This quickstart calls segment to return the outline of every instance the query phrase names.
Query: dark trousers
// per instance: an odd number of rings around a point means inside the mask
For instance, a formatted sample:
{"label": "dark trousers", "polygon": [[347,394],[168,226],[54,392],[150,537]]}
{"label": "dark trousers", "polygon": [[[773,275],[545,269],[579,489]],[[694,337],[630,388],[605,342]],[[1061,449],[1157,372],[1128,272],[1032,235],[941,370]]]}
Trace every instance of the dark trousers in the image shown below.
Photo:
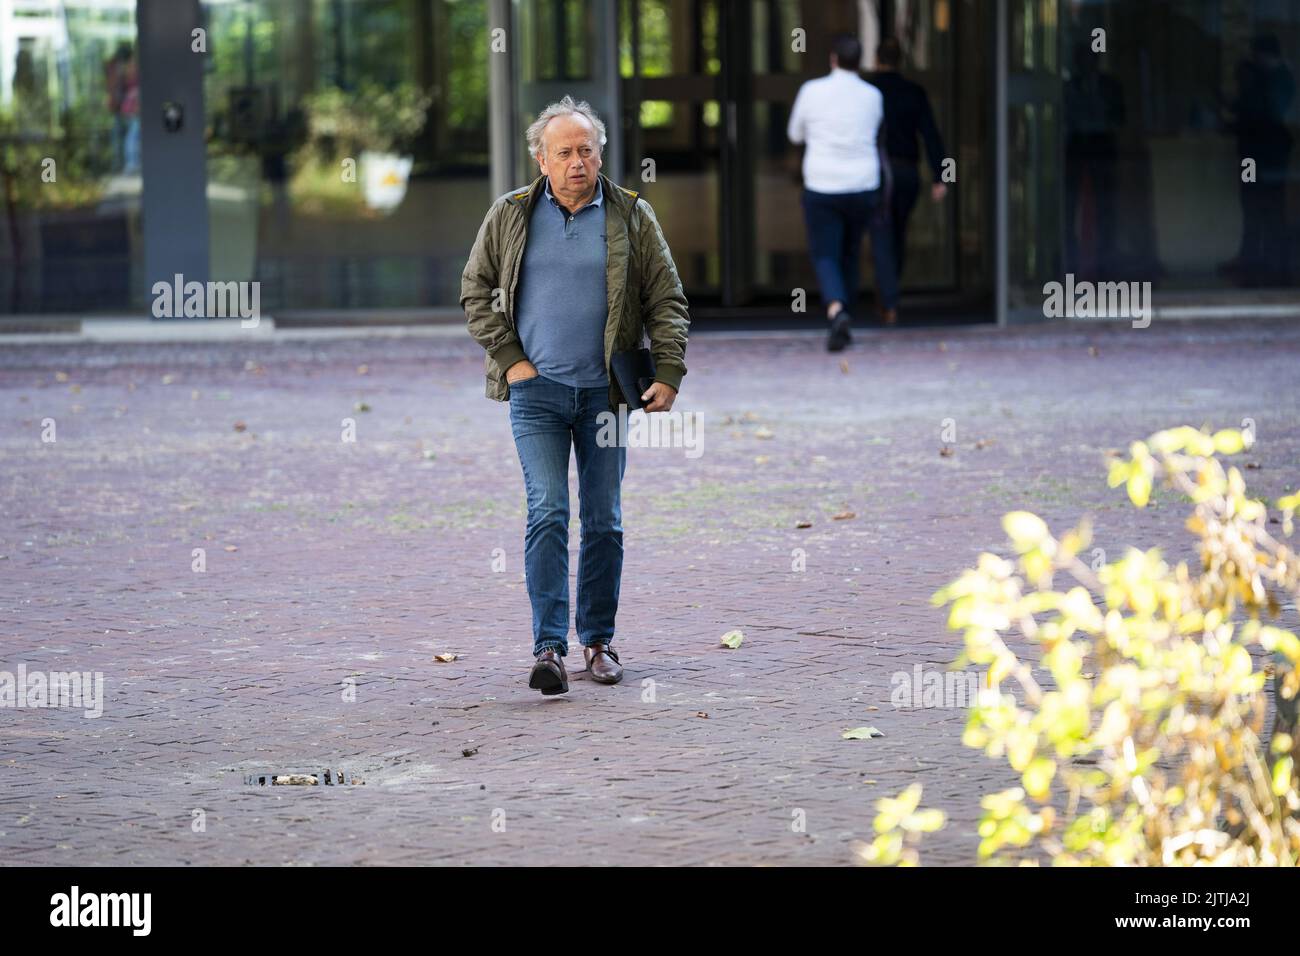
{"label": "dark trousers", "polygon": [[[1113,134],[1076,134],[1067,138],[1065,156],[1065,266],[1067,271],[1082,275],[1109,276],[1115,265],[1119,159],[1117,137]],[[1082,203],[1089,190],[1092,200],[1095,231],[1086,244],[1077,236],[1078,222],[1082,217]]]}
{"label": "dark trousers", "polygon": [[897,281],[888,216],[882,206],[882,189],[831,195],[804,189],[801,198],[808,233],[810,252],[824,304],[838,300],[851,312],[857,302],[859,287],[859,259],[864,231],[870,231],[875,275],[881,306],[886,309],[897,308]]}
{"label": "dark trousers", "polygon": [[1289,163],[1290,144],[1253,142],[1254,151],[1242,155],[1256,158],[1256,182],[1242,182],[1239,187],[1242,210],[1242,235],[1239,253],[1239,273],[1247,285],[1290,284],[1290,256],[1288,247],[1287,206],[1287,171]]}
{"label": "dark trousers", "polygon": [[917,167],[913,164],[902,164],[892,163],[893,182],[891,200],[892,240],[898,281],[901,286],[906,254],[906,235],[909,219],[916,205],[920,191],[920,177]]}

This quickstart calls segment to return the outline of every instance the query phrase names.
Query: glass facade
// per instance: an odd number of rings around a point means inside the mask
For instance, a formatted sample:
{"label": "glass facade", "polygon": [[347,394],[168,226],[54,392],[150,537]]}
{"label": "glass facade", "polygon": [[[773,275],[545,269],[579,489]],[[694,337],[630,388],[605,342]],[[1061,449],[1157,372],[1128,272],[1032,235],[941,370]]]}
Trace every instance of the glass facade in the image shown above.
{"label": "glass facade", "polygon": [[1239,303],[1290,295],[1296,289],[1298,201],[1294,144],[1300,125],[1294,69],[1300,61],[1300,6],[1283,0],[1174,0],[1063,2],[1012,3],[1008,109],[1010,149],[1009,198],[1010,308],[1025,318],[1040,317],[1043,284],[1072,274],[1077,281],[1150,281],[1158,296]]}
{"label": "glass facade", "polygon": [[[1300,5],[1282,0],[1150,0],[1141,4],[1113,2],[1072,5],[1062,21],[1061,57],[1066,75],[1062,88],[1064,270],[1091,275],[1150,280],[1169,290],[1289,286],[1297,272],[1295,171],[1293,145],[1300,127],[1295,71],[1300,55]],[[1130,35],[1144,38],[1139,45],[1123,42]],[[1106,53],[1092,52],[1104,37]]]}
{"label": "glass facade", "polygon": [[69,3],[0,0],[0,174],[3,178],[3,224],[0,228],[0,313],[18,314],[75,310],[122,310],[130,305],[131,293],[142,281],[141,167],[138,58],[136,48],[135,0]]}
{"label": "glass facade", "polygon": [[207,154],[212,273],[215,279],[259,279],[264,309],[283,315],[299,310],[404,309],[456,302],[465,252],[476,234],[489,178],[487,25],[485,4],[452,0],[262,0],[232,3],[204,0],[203,13],[211,46],[203,87],[209,120]]}
{"label": "glass facade", "polygon": [[[945,201],[930,202],[928,166],[908,237],[905,294],[971,303],[989,320],[1001,253],[1010,318],[1041,319],[1044,283],[1063,279],[1150,280],[1159,295],[1233,302],[1292,296],[1300,263],[1295,137],[1300,130],[1295,71],[1300,63],[1300,6],[1287,0],[487,0],[0,0],[0,159],[5,213],[0,235],[0,315],[140,313],[150,284],[145,250],[165,219],[142,186],[161,136],[199,136],[206,163],[188,201],[205,230],[209,279],[260,281],[263,310],[283,318],[370,311],[419,319],[455,311],[464,258],[492,196],[537,175],[522,134],[537,109],[568,91],[597,105],[610,132],[604,170],[654,203],[693,303],[734,307],[788,304],[792,287],[815,288],[799,204],[798,153],[784,138],[789,111],[801,83],[826,72],[830,37],[844,31],[863,39],[868,78],[878,40],[894,36],[903,48],[902,72],[925,88],[956,177]],[[152,55],[172,39],[146,31],[142,9],[160,3],[188,6],[205,34],[192,125],[166,133],[141,108]],[[1005,179],[997,182],[999,110],[1006,125]],[[870,254],[863,250],[863,287],[872,283]]]}

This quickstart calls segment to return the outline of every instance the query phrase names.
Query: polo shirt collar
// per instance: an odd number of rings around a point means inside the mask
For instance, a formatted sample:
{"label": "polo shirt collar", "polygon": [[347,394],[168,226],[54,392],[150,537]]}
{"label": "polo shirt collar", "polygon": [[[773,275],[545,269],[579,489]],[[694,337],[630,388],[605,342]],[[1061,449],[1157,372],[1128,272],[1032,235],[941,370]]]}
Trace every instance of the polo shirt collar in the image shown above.
{"label": "polo shirt collar", "polygon": [[[593,206],[601,206],[603,202],[603,186],[598,174],[597,183],[597,188],[593,199],[586,205]],[[544,177],[544,195],[558,209],[561,205],[551,191],[550,186],[549,177]]]}

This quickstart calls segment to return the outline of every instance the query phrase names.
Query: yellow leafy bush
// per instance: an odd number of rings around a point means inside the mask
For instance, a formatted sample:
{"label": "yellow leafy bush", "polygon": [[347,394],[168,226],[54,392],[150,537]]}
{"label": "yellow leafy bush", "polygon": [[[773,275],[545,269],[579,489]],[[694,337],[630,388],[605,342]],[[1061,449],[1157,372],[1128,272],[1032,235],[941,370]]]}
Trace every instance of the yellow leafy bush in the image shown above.
{"label": "yellow leafy bush", "polygon": [[[1048,860],[1059,865],[1295,865],[1300,858],[1300,813],[1294,728],[1280,721],[1269,747],[1263,743],[1269,665],[1252,657],[1252,647],[1274,654],[1279,702],[1292,715],[1300,672],[1300,638],[1269,621],[1300,593],[1300,555],[1268,531],[1267,505],[1248,496],[1241,471],[1218,460],[1246,448],[1248,437],[1237,431],[1206,432],[1186,427],[1159,432],[1110,464],[1110,487],[1122,486],[1140,509],[1160,484],[1185,497],[1193,509],[1186,526],[1199,540],[1199,566],[1169,565],[1158,550],[1130,550],[1117,561],[1093,568],[1078,557],[1091,541],[1087,521],[1057,538],[1040,518],[1022,511],[1006,515],[1002,524],[1018,557],[1011,561],[989,553],[933,597],[935,606],[950,605],[948,625],[964,634],[963,661],[985,666],[996,693],[983,696],[970,712],[962,742],[1008,763],[1020,776],[1020,786],[984,797],[979,828],[981,860],[1006,863]],[[1300,493],[1279,500],[1283,532],[1289,536]],[[886,840],[870,862],[900,862],[902,844]],[[1009,643],[1034,647],[1038,661],[1026,661]],[[886,851],[898,844],[898,860]]]}

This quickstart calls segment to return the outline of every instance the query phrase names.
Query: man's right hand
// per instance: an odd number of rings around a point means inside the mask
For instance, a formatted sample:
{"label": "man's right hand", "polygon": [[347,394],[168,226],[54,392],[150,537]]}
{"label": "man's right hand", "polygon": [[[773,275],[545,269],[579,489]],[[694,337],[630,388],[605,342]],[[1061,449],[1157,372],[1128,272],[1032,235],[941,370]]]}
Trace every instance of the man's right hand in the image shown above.
{"label": "man's right hand", "polygon": [[520,381],[535,377],[539,374],[536,368],[528,360],[522,360],[512,365],[506,372],[506,380],[507,384],[514,384]]}

